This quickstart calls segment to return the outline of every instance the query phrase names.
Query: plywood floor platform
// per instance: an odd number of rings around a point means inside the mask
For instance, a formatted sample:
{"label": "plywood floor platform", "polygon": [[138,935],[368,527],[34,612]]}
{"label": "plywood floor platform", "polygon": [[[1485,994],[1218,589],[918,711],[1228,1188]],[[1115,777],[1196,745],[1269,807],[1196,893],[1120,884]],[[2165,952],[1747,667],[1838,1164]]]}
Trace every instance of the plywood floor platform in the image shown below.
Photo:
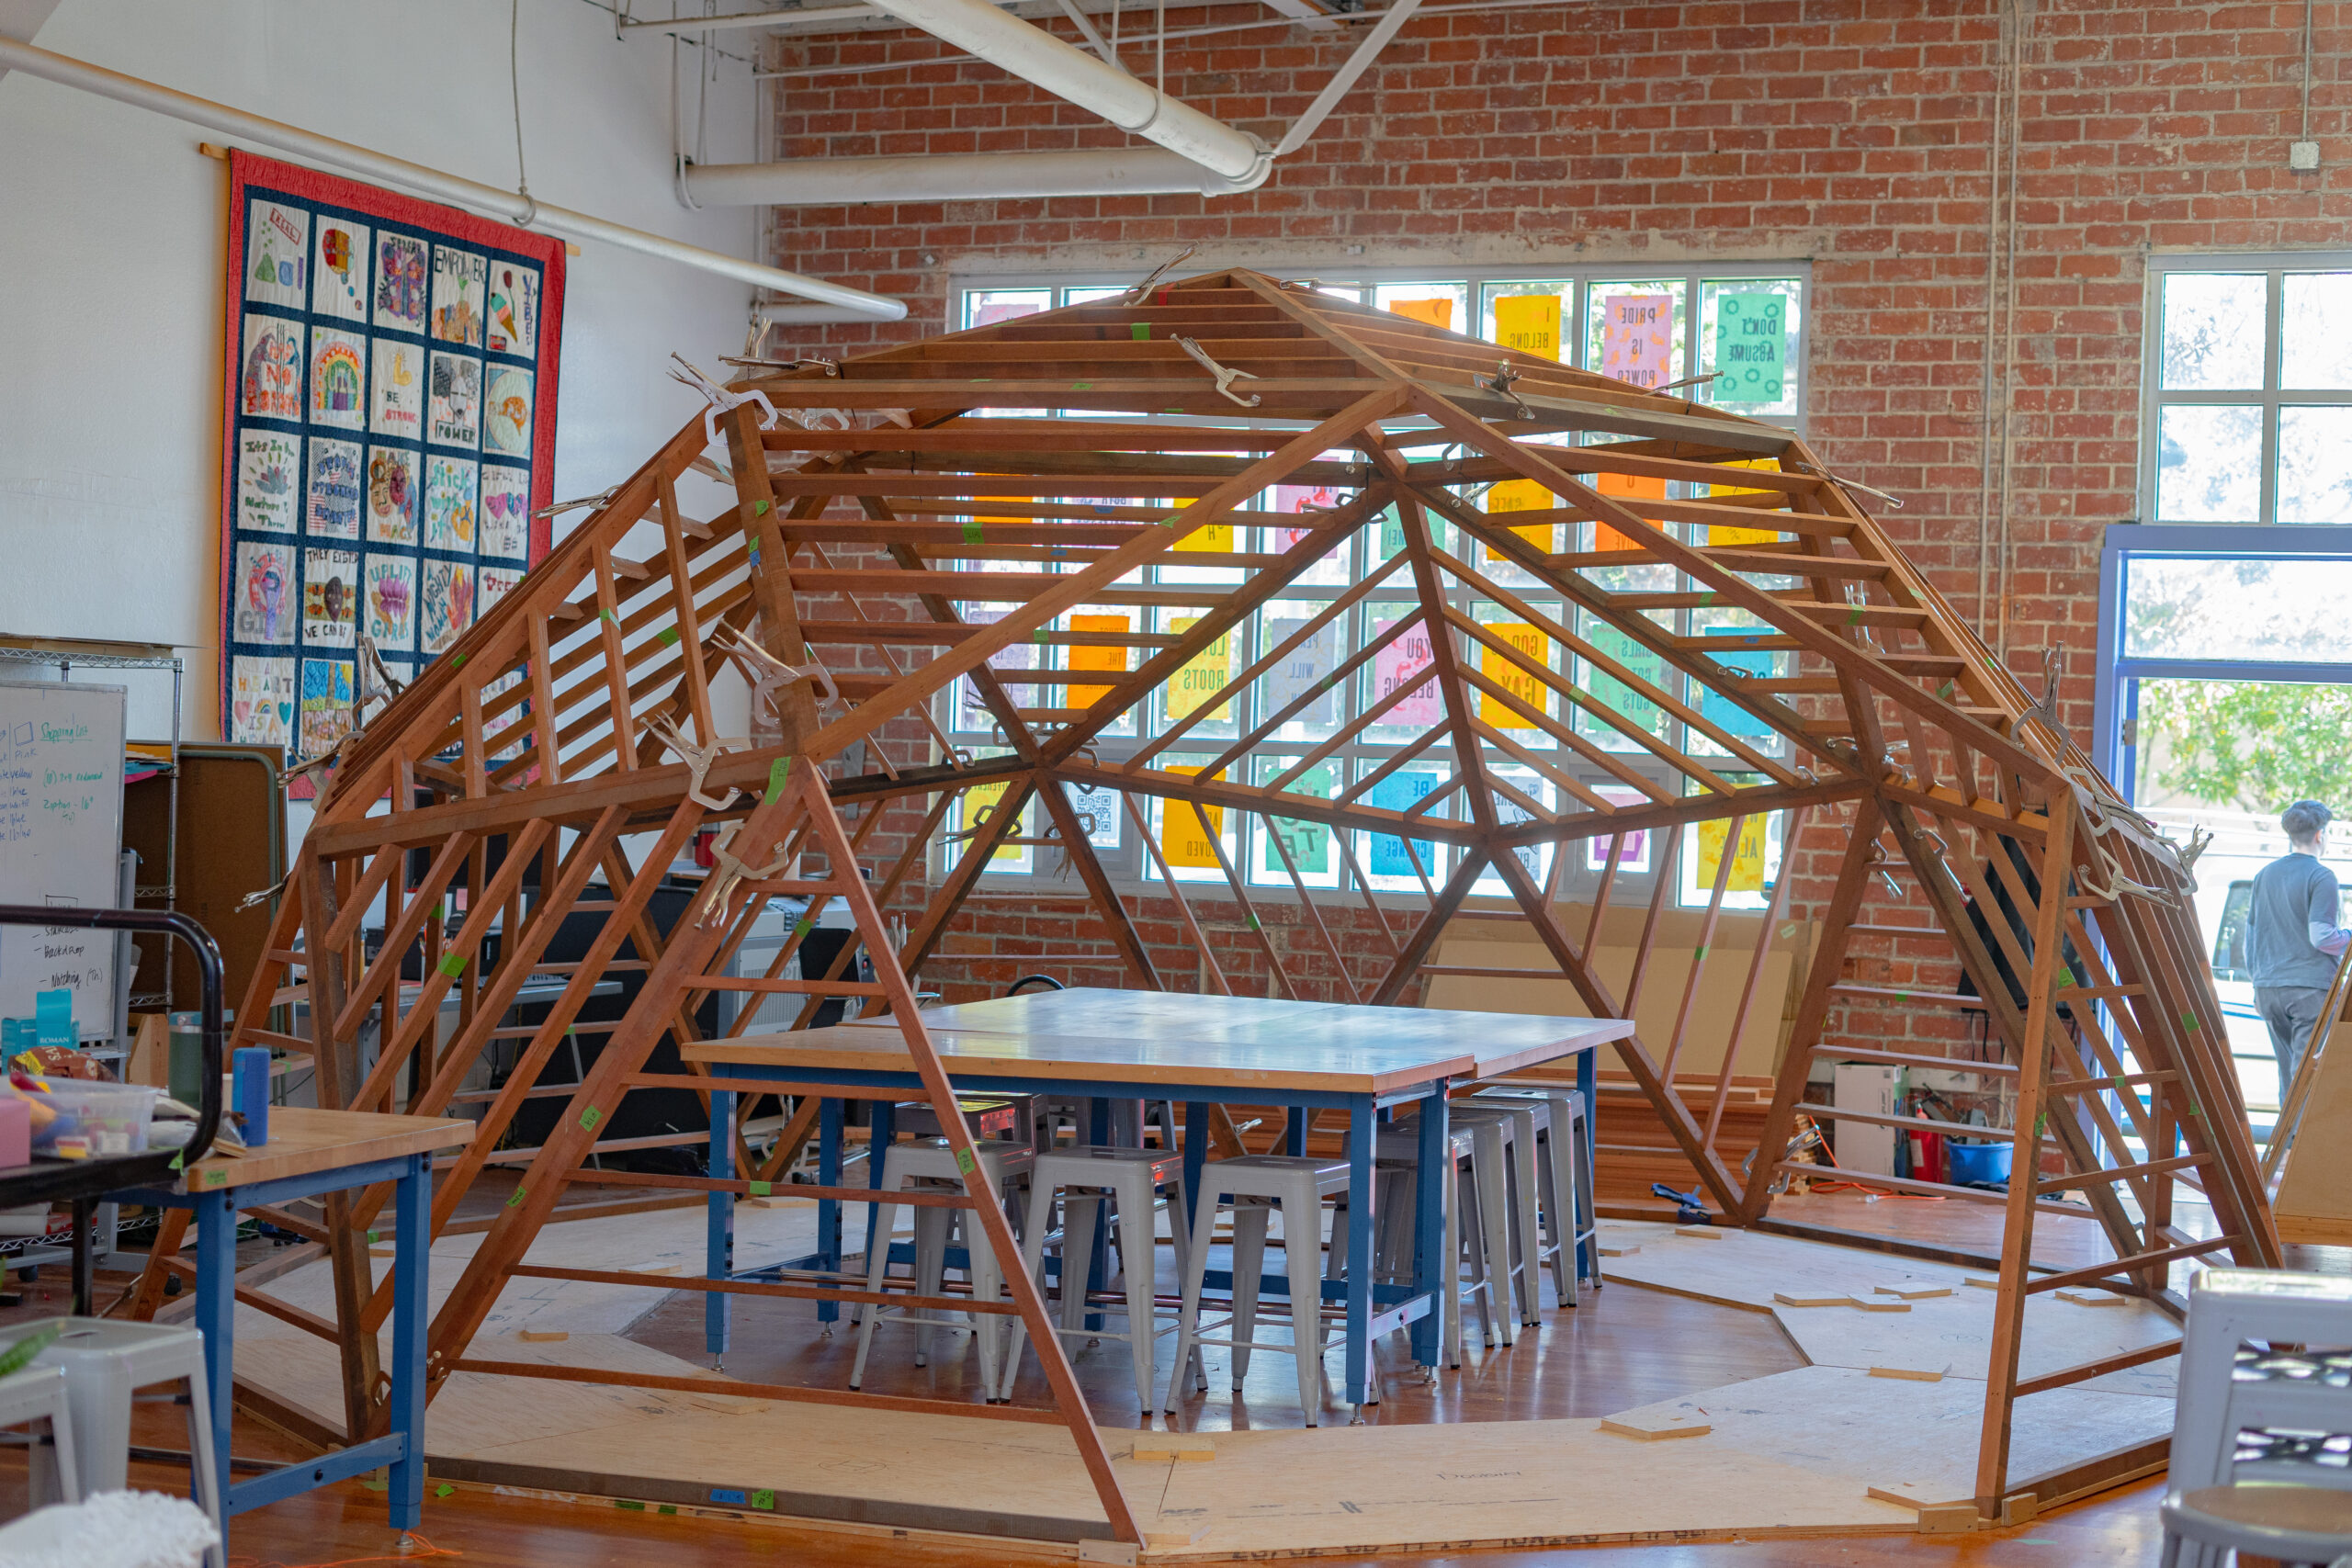
{"label": "plywood floor platform", "polygon": [[[1912,1531],[1918,1508],[1971,1495],[1994,1292],[1967,1284],[1972,1270],[1750,1231],[1686,1236],[1665,1225],[1604,1223],[1611,1288],[1661,1292],[1772,1317],[1808,1365],[1619,1412],[1611,1424],[1709,1429],[1664,1442],[1619,1436],[1595,1417],[1201,1432],[1213,1460],[1136,1459],[1135,1429],[1105,1429],[1123,1484],[1148,1535],[1148,1562]],[[642,1290],[522,1280],[503,1296],[475,1350],[500,1359],[701,1380],[710,1393],[457,1374],[430,1409],[425,1447],[439,1477],[449,1482],[635,1499],[653,1506],[1025,1540],[1060,1555],[1104,1529],[1073,1446],[1057,1428],[729,1396],[728,1376],[623,1337],[660,1299]],[[2172,1422],[2168,1362],[2021,1403],[2012,1475],[2058,1475],[2161,1440]],[[701,1216],[674,1210],[551,1226],[539,1245],[574,1266],[698,1269]],[[340,1401],[332,1348],[253,1309],[240,1309],[239,1381],[331,1422]],[[2027,1371],[2174,1337],[2169,1318],[2142,1302],[2096,1308],[2038,1298],[2027,1338]],[[738,1259],[746,1268],[808,1247],[814,1205],[785,1201],[739,1213]],[[265,1287],[295,1304],[331,1314],[331,1283],[318,1263]],[[435,1244],[435,1276],[446,1289],[477,1236]],[[1839,1297],[1901,1304],[1905,1311],[1788,1304]]]}

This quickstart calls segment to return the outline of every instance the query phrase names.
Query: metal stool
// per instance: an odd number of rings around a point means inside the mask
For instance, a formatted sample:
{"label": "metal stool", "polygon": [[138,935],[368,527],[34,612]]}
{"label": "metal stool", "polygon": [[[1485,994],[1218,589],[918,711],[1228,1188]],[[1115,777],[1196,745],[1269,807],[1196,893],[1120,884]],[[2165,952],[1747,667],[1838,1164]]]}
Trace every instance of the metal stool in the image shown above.
{"label": "metal stool", "polygon": [[[2219,1564],[2232,1550],[2293,1562],[2329,1561],[2352,1548],[2352,1477],[2338,1464],[2323,1462],[2328,1438],[2352,1431],[2352,1279],[2281,1271],[2208,1269],[2193,1281],[2183,1336],[2167,1489],[2161,1509],[2165,1566]],[[2303,1347],[2295,1352],[2269,1349],[2278,1344]]]}
{"label": "metal stool", "polygon": [[[1260,1348],[1292,1352],[1297,1360],[1300,1396],[1306,1426],[1317,1426],[1324,1384],[1323,1351],[1327,1348],[1322,1312],[1322,1201],[1348,1190],[1351,1173],[1347,1159],[1262,1155],[1211,1162],[1204,1168],[1184,1270],[1176,1364],[1170,1382],[1165,1408],[1172,1415],[1188,1369],[1193,1373],[1195,1389],[1205,1389],[1205,1375],[1196,1352],[1202,1344],[1221,1344],[1233,1348],[1232,1382],[1237,1391],[1242,1386],[1250,1350]],[[1273,1208],[1281,1211],[1294,1338],[1289,1346],[1256,1341],[1255,1335],[1269,1218]],[[1233,1209],[1231,1338],[1211,1338],[1200,1334],[1200,1316],[1205,1269],[1219,1211]]]}
{"label": "metal stool", "polygon": [[[1154,1354],[1158,1332],[1157,1215],[1161,1190],[1172,1188],[1171,1229],[1180,1280],[1190,1253],[1183,1202],[1183,1156],[1176,1150],[1082,1146],[1037,1155],[1032,1167],[1023,1265],[1043,1292],[1045,1254],[1057,1191],[1063,1192],[1060,1334],[1129,1340],[1140,1411],[1150,1413],[1154,1393]],[[1106,1196],[1116,1211],[1115,1235],[1126,1301],[1127,1334],[1118,1335],[1084,1328],[1097,1215]],[[1014,1319],[1000,1397],[1010,1399],[1026,1335],[1025,1324]]]}
{"label": "metal stool", "polygon": [[[1462,1365],[1464,1331],[1463,1303],[1467,1299],[1476,1304],[1485,1344],[1507,1344],[1510,1314],[1505,1308],[1502,1285],[1490,1263],[1490,1239],[1497,1227],[1487,1224],[1486,1215],[1499,1212],[1501,1182],[1489,1165],[1482,1171],[1476,1129],[1450,1123],[1448,1133],[1453,1168],[1451,1181],[1440,1184],[1443,1201],[1442,1249],[1447,1276],[1440,1332],[1448,1368]],[[1380,1133],[1375,1148],[1378,1161],[1379,1277],[1396,1283],[1411,1280],[1419,1172],[1419,1130],[1389,1129]]]}
{"label": "metal stool", "polygon": [[[1518,1184],[1527,1210],[1533,1211],[1534,1174],[1532,1145],[1520,1145],[1518,1117],[1504,1110],[1482,1109],[1463,1101],[1449,1106],[1449,1133],[1470,1133],[1474,1141],[1475,1190],[1465,1211],[1476,1227],[1482,1276],[1500,1276],[1503,1289],[1514,1292],[1520,1311],[1513,1313],[1499,1292],[1494,1296],[1489,1338],[1507,1348],[1514,1345],[1518,1324],[1537,1321],[1532,1299],[1538,1294],[1532,1228],[1521,1235],[1521,1221],[1510,1201],[1513,1166],[1524,1166]],[[1411,1121],[1400,1119],[1400,1125],[1412,1127]]]}
{"label": "metal stool", "polygon": [[30,1499],[34,1506],[51,1502],[77,1503],[83,1498],[64,1371],[60,1367],[34,1365],[0,1380],[0,1427],[46,1420],[49,1427],[47,1437],[32,1436]]}
{"label": "metal stool", "polygon": [[[86,1494],[127,1488],[133,1391],[159,1383],[185,1382],[194,1499],[220,1531],[224,1516],[219,1479],[216,1475],[203,1337],[196,1328],[105,1319],[72,1317],[62,1320],[62,1333],[35,1358],[35,1365],[62,1369],[70,1407],[74,1456],[79,1483]],[[216,1568],[225,1560],[217,1546],[209,1555]]]}
{"label": "metal stool", "polygon": [[[935,1298],[940,1294],[949,1249],[960,1239],[967,1256],[967,1274],[975,1303],[1001,1301],[1004,1272],[970,1211],[931,1205],[915,1205],[914,1294]],[[893,1144],[887,1152],[868,1266],[867,1289],[879,1292],[886,1283],[897,1210],[888,1195],[922,1185],[965,1190],[953,1150],[943,1141]],[[860,1388],[877,1321],[886,1317],[916,1327],[915,1365],[926,1366],[932,1332],[938,1327],[971,1332],[978,1345],[982,1389],[992,1399],[1000,1380],[998,1354],[1002,1314],[976,1311],[964,1322],[915,1314],[912,1308],[870,1305],[862,1315],[849,1387]],[[978,1161],[1001,1196],[1012,1178],[1027,1172],[1035,1156],[1027,1147],[991,1140],[977,1145]]]}
{"label": "metal stool", "polygon": [[1603,1282],[1599,1256],[1596,1205],[1589,1163],[1585,1156],[1586,1107],[1582,1091],[1495,1086],[1472,1096],[1471,1103],[1506,1108],[1522,1104],[1533,1108],[1540,1206],[1544,1236],[1541,1258],[1551,1266],[1558,1304],[1572,1309],[1578,1304],[1577,1280],[1589,1279],[1598,1290]]}

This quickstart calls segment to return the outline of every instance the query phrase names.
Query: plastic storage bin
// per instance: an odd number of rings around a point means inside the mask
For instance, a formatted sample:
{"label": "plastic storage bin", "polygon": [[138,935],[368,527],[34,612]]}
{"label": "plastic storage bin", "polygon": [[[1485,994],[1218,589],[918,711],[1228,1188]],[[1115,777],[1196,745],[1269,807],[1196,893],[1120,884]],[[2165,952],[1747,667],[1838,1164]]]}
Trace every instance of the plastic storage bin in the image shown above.
{"label": "plastic storage bin", "polygon": [[[37,1157],[78,1158],[143,1152],[147,1148],[153,1105],[160,1091],[151,1087],[81,1081],[50,1077],[38,1080],[47,1088],[38,1089],[16,1089],[17,1093],[35,1105],[32,1147]],[[53,1113],[45,1119],[39,1113],[44,1109]]]}
{"label": "plastic storage bin", "polygon": [[1948,1138],[1946,1144],[1951,1182],[1959,1185],[2007,1185],[2012,1172],[2013,1145],[2005,1142],[1966,1142],[1957,1138]]}

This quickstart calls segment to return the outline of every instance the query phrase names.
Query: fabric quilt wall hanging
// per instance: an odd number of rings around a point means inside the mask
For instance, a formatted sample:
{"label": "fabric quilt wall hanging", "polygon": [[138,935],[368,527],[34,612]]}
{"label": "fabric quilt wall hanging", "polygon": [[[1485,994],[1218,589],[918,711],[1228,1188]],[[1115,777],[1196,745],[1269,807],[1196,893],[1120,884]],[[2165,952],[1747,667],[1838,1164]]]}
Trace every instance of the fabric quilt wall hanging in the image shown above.
{"label": "fabric quilt wall hanging", "polygon": [[222,733],[234,743],[284,746],[290,764],[332,753],[352,727],[356,694],[380,686],[363,667],[368,647],[401,682],[445,651],[548,550],[550,523],[535,513],[550,502],[566,252],[562,241],[314,171],[237,152],[231,153],[220,554]]}

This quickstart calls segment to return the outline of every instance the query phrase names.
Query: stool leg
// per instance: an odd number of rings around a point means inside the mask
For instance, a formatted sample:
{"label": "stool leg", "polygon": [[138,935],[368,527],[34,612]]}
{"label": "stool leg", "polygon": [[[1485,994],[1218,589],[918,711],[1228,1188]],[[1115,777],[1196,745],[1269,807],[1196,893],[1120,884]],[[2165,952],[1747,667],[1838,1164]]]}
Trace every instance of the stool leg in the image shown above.
{"label": "stool leg", "polygon": [[1565,1134],[1555,1134],[1552,1124],[1561,1121],[1556,1110],[1539,1134],[1539,1204],[1544,1227],[1545,1247],[1559,1307],[1572,1309],[1578,1303],[1571,1266],[1576,1257],[1577,1226],[1575,1212],[1573,1168],[1563,1161],[1571,1141]]}
{"label": "stool leg", "polygon": [[1205,1271],[1219,1205],[1217,1193],[1204,1190],[1198,1197],[1188,1256],[1184,1262],[1178,1319],[1179,1332],[1176,1359],[1163,1409],[1172,1416],[1179,1405],[1179,1392],[1190,1369],[1195,1373],[1194,1392],[1205,1391],[1205,1377],[1197,1345],[1198,1321]]}
{"label": "stool leg", "polygon": [[1463,1184],[1457,1166],[1440,1185],[1443,1197],[1442,1223],[1443,1262],[1442,1266],[1446,1365],[1451,1369],[1459,1369],[1463,1362],[1464,1338],[1460,1213]]}
{"label": "stool leg", "polygon": [[1306,1427],[1318,1426],[1324,1384],[1322,1342],[1320,1217],[1323,1204],[1310,1193],[1305,1205],[1295,1199],[1278,1200],[1283,1212],[1285,1263],[1291,1300],[1294,1339],[1300,1399]]}
{"label": "stool leg", "polygon": [[1510,1151],[1510,1177],[1513,1193],[1518,1247],[1514,1264],[1517,1273],[1523,1325],[1540,1325],[1540,1310],[1542,1235],[1536,1192],[1536,1174],[1532,1116],[1522,1116],[1516,1122]]}
{"label": "stool leg", "polygon": [[[1193,1230],[1189,1223],[1188,1185],[1180,1171],[1168,1185],[1170,1190],[1167,1210],[1180,1294],[1184,1280],[1190,1277],[1195,1250]],[[1204,1389],[1206,1381],[1198,1346],[1194,1344],[1190,1356],[1196,1386]],[[1178,1368],[1171,1377],[1171,1382],[1184,1375],[1183,1358],[1180,1356]]]}
{"label": "stool leg", "polygon": [[1099,1197],[1089,1190],[1068,1190],[1064,1195],[1061,1265],[1060,1324],[1064,1329],[1075,1332],[1084,1327],[1091,1254],[1091,1239],[1095,1235],[1101,1202]]}
{"label": "stool leg", "polygon": [[1004,1317],[997,1313],[978,1310],[983,1303],[993,1305],[1004,1299],[1003,1267],[982,1227],[967,1216],[963,1227],[969,1266],[967,1271],[972,1289],[974,1331],[984,1400],[990,1396],[1000,1382],[999,1351]]}
{"label": "stool leg", "polygon": [[[207,1377],[200,1358],[191,1365],[186,1380],[189,1397],[188,1430],[191,1448],[192,1492],[194,1500],[204,1509],[225,1541],[227,1509],[211,1448],[204,1439],[209,1405]],[[409,1427],[410,1454],[422,1461],[423,1436],[419,1426]],[[208,1552],[210,1568],[223,1568],[225,1545]],[[421,1227],[426,1223],[422,1204],[413,1224]],[[405,1209],[399,1216],[401,1223],[412,1223]],[[394,1503],[399,1502],[396,1480],[392,1484]],[[401,1414],[395,1405],[395,1419]]]}
{"label": "stool leg", "polygon": [[[1044,1285],[1043,1252],[1045,1237],[1049,1228],[1050,1213],[1055,1189],[1050,1182],[1037,1181],[1031,1187],[1023,1237],[1022,1267],[1042,1299]],[[1010,1327],[1001,1382],[995,1396],[1001,1403],[1011,1399],[1027,1335],[1025,1322],[1017,1315],[1008,1320]]]}
{"label": "stool leg", "polygon": [[[76,1456],[69,1398],[62,1386],[57,1389],[46,1418],[48,1432],[46,1443],[38,1434],[30,1434],[29,1461],[30,1478],[29,1501],[34,1508],[53,1502],[74,1504],[84,1500]],[[196,1450],[209,1456],[209,1448],[201,1430],[205,1407],[199,1405],[191,1416],[200,1428],[190,1436]]]}
{"label": "stool leg", "polygon": [[1250,1342],[1253,1341],[1270,1212],[1265,1203],[1237,1203],[1233,1211],[1233,1337],[1237,1343],[1232,1348],[1231,1386],[1236,1393],[1242,1390],[1250,1357]]}
{"label": "stool leg", "polygon": [[[868,1258],[867,1291],[879,1293],[885,1285],[890,1244],[899,1206],[886,1201],[877,1206],[876,1217],[876,1237]],[[877,1303],[868,1303],[868,1309],[862,1314],[858,1326],[858,1340],[848,1386],[854,1390],[860,1388],[881,1308]],[[903,1184],[903,1180],[890,1185],[888,1190]],[[917,1210],[918,1215],[928,1211]]]}
{"label": "stool leg", "polygon": [[1585,1108],[1580,1100],[1572,1109],[1567,1151],[1573,1173],[1574,1201],[1570,1231],[1577,1242],[1578,1277],[1590,1280],[1597,1290],[1604,1284],[1598,1243],[1597,1214],[1593,1164],[1586,1145]]}
{"label": "stool leg", "polygon": [[1495,1294],[1485,1244],[1484,1198],[1475,1161],[1470,1171],[1457,1174],[1461,1217],[1457,1228],[1471,1282],[1468,1293],[1476,1304],[1483,1348],[1492,1348],[1498,1343],[1496,1331],[1498,1299]]}
{"label": "stool leg", "polygon": [[1484,1273],[1492,1300],[1493,1325],[1499,1333],[1499,1343],[1506,1348],[1515,1344],[1517,1316],[1512,1300],[1512,1276],[1507,1182],[1507,1150],[1498,1131],[1487,1129],[1488,1134],[1474,1162]]}
{"label": "stool leg", "polygon": [[1139,1410],[1148,1415],[1151,1407],[1154,1371],[1157,1279],[1156,1275],[1155,1208],[1149,1198],[1148,1172],[1137,1170],[1135,1180],[1120,1192],[1117,1201],[1123,1272],[1127,1303],[1128,1328]]}
{"label": "stool leg", "polygon": [[[947,1251],[954,1242],[955,1216],[954,1212],[929,1206],[915,1207],[915,1290],[921,1295],[936,1299],[943,1293]],[[933,1329],[929,1320],[934,1314],[926,1309],[910,1309],[916,1320],[914,1364],[919,1368],[928,1366]]]}

